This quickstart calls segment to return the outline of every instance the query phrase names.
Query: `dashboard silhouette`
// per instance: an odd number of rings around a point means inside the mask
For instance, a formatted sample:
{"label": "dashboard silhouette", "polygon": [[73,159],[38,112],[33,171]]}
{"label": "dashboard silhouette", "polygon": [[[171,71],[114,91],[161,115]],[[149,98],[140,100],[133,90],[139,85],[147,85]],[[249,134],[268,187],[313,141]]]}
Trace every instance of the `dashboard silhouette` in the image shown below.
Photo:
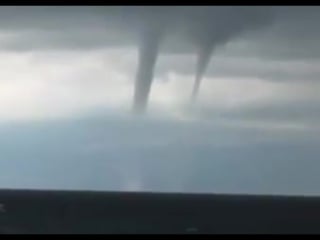
{"label": "dashboard silhouette", "polygon": [[7,234],[260,234],[281,234],[285,233],[292,234],[303,234],[320,233],[320,198],[316,197],[259,196],[247,195],[195,194],[169,193],[104,192],[78,191],[53,191],[31,190],[0,190],[0,234]]}

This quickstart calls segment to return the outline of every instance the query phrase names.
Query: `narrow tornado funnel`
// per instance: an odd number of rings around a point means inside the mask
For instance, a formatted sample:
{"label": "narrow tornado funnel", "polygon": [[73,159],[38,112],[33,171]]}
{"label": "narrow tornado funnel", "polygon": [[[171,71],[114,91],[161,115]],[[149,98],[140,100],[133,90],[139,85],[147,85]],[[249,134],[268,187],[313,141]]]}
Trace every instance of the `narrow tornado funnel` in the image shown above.
{"label": "narrow tornado funnel", "polygon": [[154,73],[154,67],[155,67],[158,54],[161,32],[158,27],[149,27],[145,33],[140,46],[139,53],[139,60],[138,67],[135,84],[134,94],[134,98],[133,111],[136,113],[144,113],[146,110],[150,91]]}
{"label": "narrow tornado funnel", "polygon": [[191,101],[192,103],[195,102],[198,96],[199,89],[200,87],[201,81],[205,72],[210,61],[211,56],[213,48],[213,45],[211,44],[206,44],[202,46],[201,45],[198,55],[198,60],[196,68],[196,72],[194,85],[193,88],[191,97]]}

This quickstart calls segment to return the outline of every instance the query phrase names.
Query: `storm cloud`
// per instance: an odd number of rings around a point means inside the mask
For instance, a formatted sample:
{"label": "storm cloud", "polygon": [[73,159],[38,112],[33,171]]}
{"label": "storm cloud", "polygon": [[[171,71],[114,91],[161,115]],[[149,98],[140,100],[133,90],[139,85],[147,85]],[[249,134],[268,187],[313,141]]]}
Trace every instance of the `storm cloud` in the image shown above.
{"label": "storm cloud", "polygon": [[[135,105],[146,107],[153,79],[153,72],[159,72],[158,68],[172,71],[192,71],[195,76],[195,82],[193,88],[193,98],[197,95],[201,80],[204,74],[215,76],[226,74],[237,76],[255,74],[264,78],[272,78],[272,74],[289,78],[301,78],[301,70],[298,74],[281,67],[282,63],[266,73],[265,68],[258,65],[255,69],[247,66],[241,67],[242,58],[247,56],[251,62],[256,60],[259,65],[259,58],[280,61],[286,59],[299,62],[299,58],[317,58],[317,40],[318,36],[314,24],[319,18],[317,7],[259,7],[231,6],[189,7],[185,6],[167,7],[128,7],[124,6],[104,7],[42,7],[3,7],[0,12],[1,24],[4,33],[0,39],[0,46],[5,49],[15,51],[26,51],[59,49],[79,51],[111,48],[132,47],[140,50],[141,56],[137,58],[136,66]],[[183,65],[184,69],[174,69],[175,64],[164,63],[164,67],[157,63],[158,52],[165,54],[196,54],[198,58],[197,63],[193,62],[193,66],[185,60],[185,55],[177,59],[176,65]],[[229,56],[240,55],[239,64],[218,59],[222,49],[222,54]],[[157,39],[147,35],[152,32],[148,29],[162,32]],[[210,64],[211,54],[215,55],[214,63]],[[147,46],[155,51],[146,50]],[[143,67],[148,63],[153,65]],[[301,39],[301,35],[307,36]],[[149,38],[150,44],[146,42]]]}

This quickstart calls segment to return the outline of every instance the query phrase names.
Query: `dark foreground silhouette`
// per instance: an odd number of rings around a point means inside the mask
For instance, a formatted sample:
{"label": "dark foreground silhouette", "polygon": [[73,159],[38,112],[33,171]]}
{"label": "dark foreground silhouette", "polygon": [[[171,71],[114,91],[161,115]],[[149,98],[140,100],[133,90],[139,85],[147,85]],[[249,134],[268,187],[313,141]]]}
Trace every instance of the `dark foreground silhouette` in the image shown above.
{"label": "dark foreground silhouette", "polygon": [[50,234],[61,233],[120,233],[161,233],[245,233],[320,233],[320,198],[314,197],[288,197],[231,195],[142,193],[67,191],[40,191],[18,190],[0,190],[0,233],[38,233]]}

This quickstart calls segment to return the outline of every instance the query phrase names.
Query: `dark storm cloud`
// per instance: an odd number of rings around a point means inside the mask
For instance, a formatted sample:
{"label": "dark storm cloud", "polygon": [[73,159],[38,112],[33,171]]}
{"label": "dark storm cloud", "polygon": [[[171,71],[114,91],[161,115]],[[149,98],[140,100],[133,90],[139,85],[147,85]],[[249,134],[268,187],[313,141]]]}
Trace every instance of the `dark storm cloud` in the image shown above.
{"label": "dark storm cloud", "polygon": [[232,49],[235,51],[241,56],[258,56],[265,59],[274,59],[285,60],[300,59],[300,60],[320,58],[320,48],[317,46],[320,38],[320,34],[317,30],[320,20],[320,6],[289,6],[286,7],[274,7],[273,9],[275,18],[271,27],[261,31],[253,33],[250,37],[244,39],[248,42],[244,45],[242,45],[242,49]]}
{"label": "dark storm cloud", "polygon": [[[74,40],[79,39],[81,44],[80,32],[87,39],[86,34],[92,32],[91,38],[93,46],[96,42],[95,35],[100,33],[100,37],[107,37],[107,35],[116,34],[117,37],[109,41],[104,42],[105,46],[116,44],[130,44],[134,45],[139,35],[143,31],[146,24],[154,25],[165,22],[169,37],[173,36],[172,41],[179,41],[172,49],[180,50],[175,47],[178,45],[186,46],[189,44],[180,44],[181,41],[186,42],[190,41],[194,43],[200,44],[210,37],[210,41],[222,41],[236,32],[241,31],[246,24],[255,25],[266,17],[256,13],[258,10],[262,13],[269,10],[264,8],[259,9],[240,7],[165,7],[126,7],[122,6],[112,7],[71,7],[67,6],[63,7],[28,7],[16,6],[14,7],[0,7],[0,25],[1,29],[11,31],[33,31],[34,37],[49,33],[61,34],[60,40],[61,47],[63,43],[64,36],[68,44],[68,40],[74,32],[76,34]],[[47,43],[49,48],[51,46],[50,39],[44,38],[43,41]],[[191,51],[187,49],[182,50],[180,46],[181,51]],[[105,36],[100,32],[106,32]],[[77,46],[77,40],[73,43]],[[27,38],[20,41],[27,41]],[[202,33],[199,29],[203,29]]]}
{"label": "dark storm cloud", "polygon": [[[177,39],[177,35],[181,34],[185,37],[191,31],[191,37],[198,37],[196,32],[200,32],[211,26],[212,33],[216,32],[213,37],[217,39],[221,39],[230,34],[229,28],[235,27],[238,30],[244,27],[243,22],[249,23],[253,25],[266,21],[267,17],[272,15],[273,23],[273,32],[269,31],[268,37],[274,39],[283,41],[292,40],[287,43],[309,41],[305,39],[319,37],[319,33],[316,29],[319,18],[319,7],[315,6],[311,7],[241,7],[208,7],[199,7],[201,6],[186,7],[111,7],[66,6],[62,7],[27,7],[17,6],[13,7],[5,6],[0,7],[0,27],[4,30],[57,30],[56,34],[62,34],[69,38],[74,29],[76,34],[78,30],[88,28],[82,33],[90,32],[91,28],[113,33],[118,31],[118,42],[122,38],[121,34],[140,32],[137,27],[148,21],[156,21],[161,18],[168,18],[172,21],[169,27],[171,30],[172,40]],[[179,44],[180,38],[177,44],[173,43],[175,49]],[[218,29],[223,27],[225,33]],[[202,41],[200,38],[191,41]],[[91,39],[95,41],[94,34]],[[268,28],[263,30],[268,33]],[[105,42],[106,46],[110,43]],[[237,21],[237,25],[233,24]],[[220,21],[213,21],[216,19]],[[71,32],[65,31],[67,29]]]}
{"label": "dark storm cloud", "polygon": [[212,38],[221,43],[229,36],[240,38],[236,33],[249,25],[258,29],[263,24],[271,23],[259,31],[251,32],[247,37],[243,34],[241,38],[246,39],[248,44],[240,49],[234,48],[232,54],[246,55],[277,58],[304,57],[313,57],[320,56],[320,51],[317,44],[320,35],[317,29],[320,18],[320,7],[315,6],[311,7],[211,7],[203,7],[199,6],[187,7],[127,7],[122,6],[94,7],[85,6],[43,7],[1,6],[0,11],[0,30],[16,33],[16,39],[14,36],[1,44],[3,48],[33,50],[39,48],[43,49],[48,48],[82,49],[98,47],[131,45],[137,47],[143,24],[152,20],[156,21],[169,18],[168,33],[161,49],[165,52],[177,53],[188,52],[193,53],[197,51],[194,46],[203,42],[208,38]]}

